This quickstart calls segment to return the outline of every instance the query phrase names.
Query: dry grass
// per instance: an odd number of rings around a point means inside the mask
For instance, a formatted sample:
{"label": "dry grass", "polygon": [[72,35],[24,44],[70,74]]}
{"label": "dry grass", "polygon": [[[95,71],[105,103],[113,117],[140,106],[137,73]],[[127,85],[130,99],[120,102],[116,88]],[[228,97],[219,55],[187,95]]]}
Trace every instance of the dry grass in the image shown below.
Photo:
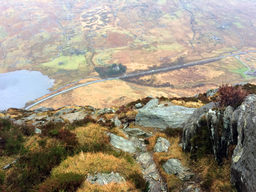
{"label": "dry grass", "polygon": [[178,105],[191,108],[199,108],[203,106],[205,104],[200,101],[198,102],[194,102],[190,101],[188,102],[181,100],[172,100],[171,102],[176,105]]}
{"label": "dry grass", "polygon": [[[129,180],[132,175],[137,174],[142,175],[139,165],[129,162],[122,158],[118,158],[108,154],[100,153],[102,152],[96,153],[84,153],[82,152],[74,157],[70,157],[65,160],[57,167],[52,170],[52,176],[63,173],[75,173],[85,175],[97,173],[104,173],[117,172],[125,178],[131,183],[133,182]],[[84,182],[82,187],[79,191],[83,191],[88,188],[92,191],[98,190],[100,191],[105,189],[97,185],[91,185],[87,183],[89,182]],[[127,188],[135,189],[133,184],[123,183],[118,186],[125,190]],[[118,185],[117,186],[107,185],[106,187],[107,191],[111,191],[111,189],[117,189]]]}
{"label": "dry grass", "polygon": [[65,160],[57,167],[53,169],[52,173],[53,175],[63,173],[67,173],[71,172],[81,174],[87,175],[88,173],[93,174],[96,172],[107,173],[114,172],[118,172],[127,179],[129,175],[130,175],[134,173],[140,173],[140,168],[138,165],[131,163],[127,162],[125,159],[121,158],[114,157],[113,155],[105,154],[100,152],[98,153],[85,153],[81,152],[81,153],[73,157],[70,157]]}
{"label": "dry grass", "polygon": [[[29,150],[30,151],[31,151],[35,152],[40,150],[42,146],[43,147],[47,147],[46,148],[51,146],[55,143],[56,144],[60,142],[57,139],[48,137],[41,138],[41,137],[37,135],[33,135],[35,136],[27,137],[25,144],[24,143],[25,148]],[[40,147],[40,143],[43,143],[45,144],[42,144]]]}
{"label": "dry grass", "polygon": [[129,182],[117,183],[112,183],[105,185],[90,184],[89,182],[85,181],[82,185],[77,191],[78,192],[93,192],[97,191],[98,192],[124,192],[129,191],[134,192],[139,191],[134,189],[135,188],[134,185]]}
{"label": "dry grass", "polygon": [[77,137],[78,141],[80,145],[89,145],[93,143],[103,143],[108,142],[109,139],[105,132],[109,130],[108,129],[97,124],[95,124],[91,123],[84,127],[79,127],[74,130],[73,133],[75,133]]}
{"label": "dry grass", "polygon": [[200,159],[196,162],[191,162],[191,169],[199,176],[202,181],[202,185],[203,189],[210,191],[218,192],[227,191],[231,191],[229,192],[235,191],[230,182],[230,167],[231,163],[229,159],[224,161],[222,166],[219,166],[215,160],[214,159],[212,155],[210,155]]}

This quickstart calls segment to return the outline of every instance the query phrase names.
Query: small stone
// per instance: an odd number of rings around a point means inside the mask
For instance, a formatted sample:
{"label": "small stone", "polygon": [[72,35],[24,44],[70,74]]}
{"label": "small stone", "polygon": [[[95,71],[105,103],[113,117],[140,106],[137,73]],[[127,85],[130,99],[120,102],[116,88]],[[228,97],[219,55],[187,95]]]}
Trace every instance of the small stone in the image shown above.
{"label": "small stone", "polygon": [[110,108],[106,108],[102,109],[98,111],[98,115],[102,115],[107,114],[115,113],[115,110],[114,110]]}
{"label": "small stone", "polygon": [[135,104],[135,107],[138,109],[144,106],[140,103],[136,103],[138,104]]}
{"label": "small stone", "polygon": [[160,137],[157,139],[157,143],[156,143],[154,148],[154,152],[168,152],[168,150],[170,146],[170,144],[168,140],[162,137]]}
{"label": "small stone", "polygon": [[141,154],[135,159],[142,165],[143,168],[147,168],[149,165],[149,164],[153,162],[153,160],[150,154],[151,153],[146,152]]}
{"label": "small stone", "polygon": [[42,133],[41,129],[35,128],[35,134],[41,134]]}
{"label": "small stone", "polygon": [[122,176],[121,177],[119,173],[114,173],[112,172],[108,174],[106,173],[98,173],[95,175],[88,175],[87,177],[87,181],[91,183],[92,184],[96,184],[94,183],[101,185],[105,185],[111,183],[118,183],[125,182],[125,180]]}
{"label": "small stone", "polygon": [[189,173],[189,169],[183,166],[182,165],[180,161],[181,160],[175,159],[169,159],[168,161],[163,164],[163,168],[165,172],[171,175],[174,174],[172,175],[177,175],[181,180],[186,181],[190,179],[194,174],[190,172]]}
{"label": "small stone", "polygon": [[129,135],[134,136],[140,136],[149,137],[153,135],[149,133],[147,133],[138,128],[127,128],[123,130]]}
{"label": "small stone", "polygon": [[117,127],[121,127],[122,123],[118,118],[119,117],[115,117],[113,121],[114,121],[114,125]]}

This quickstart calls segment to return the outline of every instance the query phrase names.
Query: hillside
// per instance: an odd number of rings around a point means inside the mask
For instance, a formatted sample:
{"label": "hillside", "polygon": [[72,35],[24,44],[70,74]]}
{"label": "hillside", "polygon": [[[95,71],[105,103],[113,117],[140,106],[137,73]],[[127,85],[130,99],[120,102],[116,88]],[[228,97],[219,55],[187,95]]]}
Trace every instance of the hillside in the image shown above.
{"label": "hillside", "polygon": [[160,98],[156,99],[149,97],[132,102],[124,106],[112,108],[96,109],[90,106],[65,106],[56,110],[49,108],[39,108],[32,111],[27,111],[19,109],[10,109],[0,114],[0,190],[5,191],[38,191],[43,192],[66,191],[86,191],[185,191],[254,191],[256,187],[253,181],[256,176],[253,171],[255,164],[254,154],[255,130],[255,121],[256,85],[247,84],[242,86],[243,90],[239,86],[233,87],[225,87],[192,97],[182,98]]}
{"label": "hillside", "polygon": [[[22,81],[18,79],[10,80],[2,79],[2,75],[10,76],[9,72],[24,70],[40,72],[54,82],[49,85],[51,91],[73,83],[79,84],[92,78],[100,79],[96,69],[106,69],[115,63],[125,66],[127,74],[153,70],[164,67],[168,67],[176,65],[180,66],[185,63],[222,56],[229,56],[220,60],[200,66],[194,66],[177,70],[142,76],[124,81],[106,82],[94,84],[89,87],[82,87],[77,90],[73,90],[67,94],[45,101],[42,106],[50,106],[54,103],[57,109],[67,102],[72,105],[90,105],[101,108],[114,106],[112,104],[122,105],[147,95],[168,97],[175,96],[192,96],[199,92],[203,93],[209,89],[216,88],[223,83],[255,82],[255,63],[256,59],[255,46],[255,30],[256,20],[254,16],[256,14],[255,1],[249,0],[224,0],[220,1],[212,0],[114,0],[103,0],[99,1],[93,0],[34,0],[32,4],[29,0],[8,0],[0,4],[0,80],[11,89],[12,81]],[[28,91],[24,92],[28,99],[24,102],[29,102],[48,93],[47,89],[42,93],[30,99]],[[109,92],[110,97],[101,97],[105,91],[106,87],[110,87]],[[18,107],[25,104],[21,102],[13,107]],[[34,87],[42,89],[38,82]],[[33,78],[29,82],[37,82],[37,79]],[[31,87],[25,82],[24,88]],[[13,91],[9,91],[7,96],[2,99],[8,97]],[[40,92],[34,89],[30,92]],[[121,95],[123,91],[125,96]],[[240,54],[235,56],[234,53]]]}

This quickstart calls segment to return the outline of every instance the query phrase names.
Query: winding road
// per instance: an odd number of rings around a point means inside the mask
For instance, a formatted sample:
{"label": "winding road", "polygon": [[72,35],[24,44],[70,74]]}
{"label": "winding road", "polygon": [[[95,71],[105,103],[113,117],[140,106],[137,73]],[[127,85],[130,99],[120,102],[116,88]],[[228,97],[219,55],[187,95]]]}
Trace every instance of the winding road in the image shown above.
{"label": "winding road", "polygon": [[243,51],[235,53],[231,52],[230,54],[206,59],[182,64],[175,66],[165,67],[146,71],[142,71],[140,72],[127,74],[120,76],[109,78],[101,79],[77,85],[74,86],[61,91],[50,95],[37,101],[34,103],[24,108],[26,110],[28,110],[37,105],[56,96],[66,93],[75,89],[93,84],[112,80],[116,80],[120,79],[123,80],[136,77],[148,75],[165,72],[189,67],[193,66],[202,65],[221,60],[228,57],[235,57],[241,55],[245,55],[251,53],[256,53],[256,50],[251,50],[247,51]]}

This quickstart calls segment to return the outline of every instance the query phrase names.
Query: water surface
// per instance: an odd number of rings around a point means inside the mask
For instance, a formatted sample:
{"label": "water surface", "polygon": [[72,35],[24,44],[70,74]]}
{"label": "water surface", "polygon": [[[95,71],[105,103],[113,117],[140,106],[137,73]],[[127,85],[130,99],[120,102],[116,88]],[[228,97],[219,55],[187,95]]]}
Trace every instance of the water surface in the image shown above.
{"label": "water surface", "polygon": [[49,88],[53,87],[54,81],[53,79],[49,79],[48,76],[43,75],[42,73],[37,71],[20,70],[18,71],[11,72],[5,73],[0,73],[0,110],[4,110],[12,107],[13,108],[22,108],[24,107],[26,102],[34,100],[48,93],[49,93]]}

